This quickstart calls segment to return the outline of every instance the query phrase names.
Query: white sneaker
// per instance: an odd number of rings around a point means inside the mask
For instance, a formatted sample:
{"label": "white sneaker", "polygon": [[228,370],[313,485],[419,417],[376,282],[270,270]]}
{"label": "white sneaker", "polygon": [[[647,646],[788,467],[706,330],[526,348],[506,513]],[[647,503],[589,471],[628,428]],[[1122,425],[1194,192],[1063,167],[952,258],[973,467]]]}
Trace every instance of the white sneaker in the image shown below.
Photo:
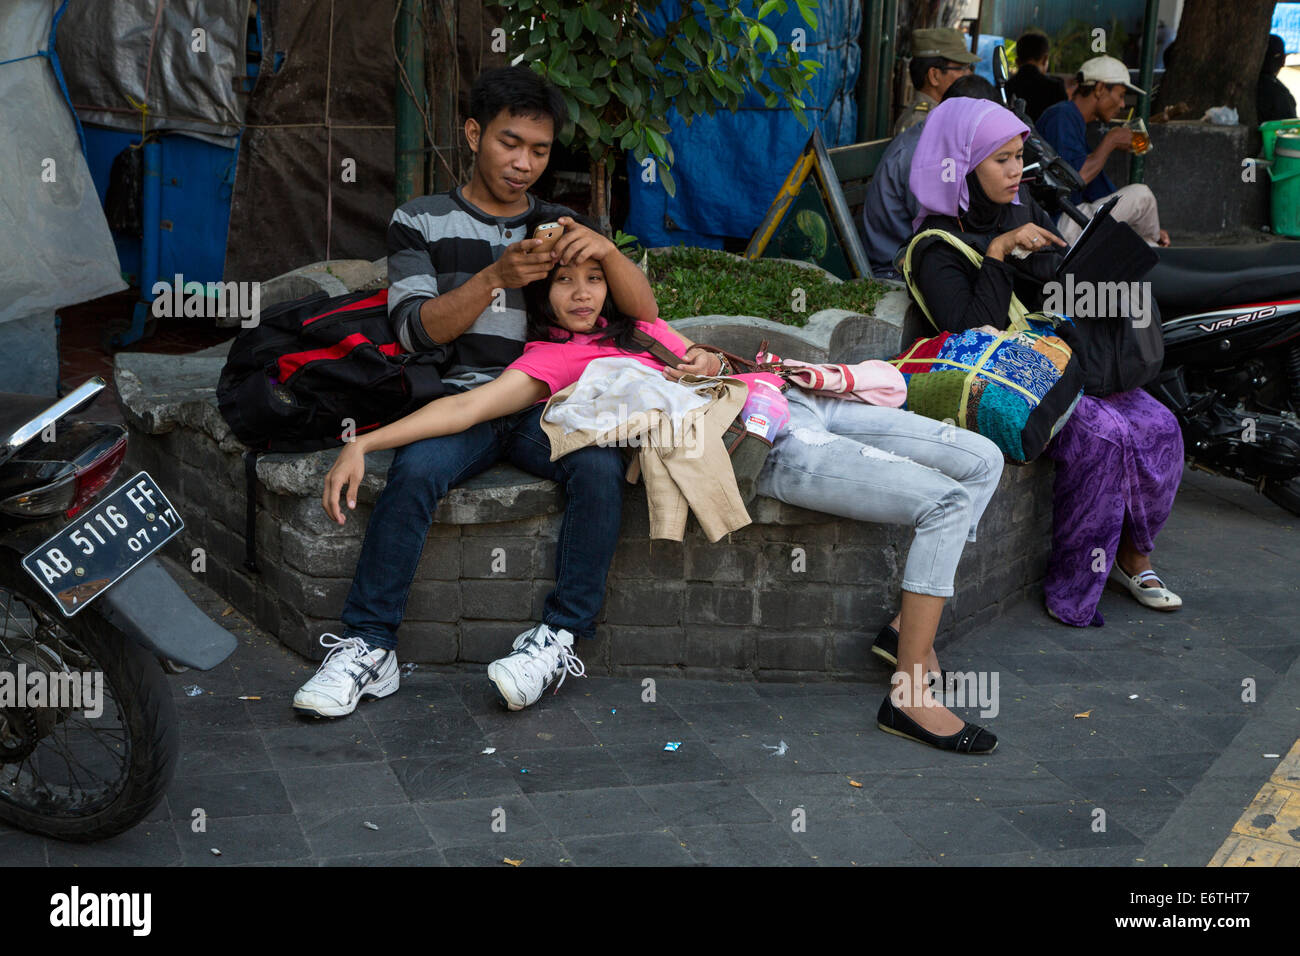
{"label": "white sneaker", "polygon": [[537,701],[548,686],[558,678],[557,691],[569,673],[577,677],[585,676],[585,665],[571,652],[575,636],[566,629],[553,630],[543,623],[515,638],[512,653],[490,664],[487,673],[504,705],[511,711],[521,710]]}
{"label": "white sneaker", "polygon": [[329,651],[316,674],[299,689],[293,700],[293,710],[319,717],[339,717],[352,713],[362,697],[382,698],[399,690],[400,675],[395,652],[381,648],[369,649],[365,642],[357,638],[341,638],[329,633],[321,635],[320,644]]}

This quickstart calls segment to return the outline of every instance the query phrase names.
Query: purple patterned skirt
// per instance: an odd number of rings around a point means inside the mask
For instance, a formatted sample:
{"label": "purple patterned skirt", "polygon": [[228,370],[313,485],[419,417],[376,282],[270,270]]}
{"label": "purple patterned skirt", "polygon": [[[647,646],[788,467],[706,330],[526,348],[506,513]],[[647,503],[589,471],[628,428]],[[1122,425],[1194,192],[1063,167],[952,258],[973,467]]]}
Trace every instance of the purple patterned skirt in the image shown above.
{"label": "purple patterned skirt", "polygon": [[1144,391],[1137,389],[1100,398],[1083,395],[1069,421],[1047,447],[1045,455],[1055,461],[1053,546],[1045,581],[1046,604],[1063,622],[1076,626],[1100,626],[1104,623],[1097,607],[1123,533],[1126,529],[1134,546],[1143,553],[1153,552],[1155,539],[1168,517],[1183,473],[1183,444],[1178,423],[1170,411]]}

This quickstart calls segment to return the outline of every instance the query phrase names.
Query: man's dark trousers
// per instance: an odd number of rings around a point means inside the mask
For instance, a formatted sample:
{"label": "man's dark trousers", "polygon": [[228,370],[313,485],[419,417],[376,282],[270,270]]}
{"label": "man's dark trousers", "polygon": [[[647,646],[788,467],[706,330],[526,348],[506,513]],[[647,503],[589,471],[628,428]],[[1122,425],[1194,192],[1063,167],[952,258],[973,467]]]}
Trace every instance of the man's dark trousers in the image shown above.
{"label": "man's dark trousers", "polygon": [[[374,647],[396,649],[396,635],[438,502],[450,489],[503,460],[537,476],[554,480],[564,488],[566,503],[556,552],[556,585],[546,598],[542,621],[554,629],[567,629],[578,637],[594,637],[594,621],[602,605],[608,569],[616,547],[620,527],[625,466],[618,448],[587,447],[550,462],[551,444],[540,426],[541,403],[523,411],[475,426],[459,434],[421,440],[399,448],[369,522],[355,576],[342,616],[345,637],[361,637]],[[517,617],[527,618],[531,611],[525,608]]]}

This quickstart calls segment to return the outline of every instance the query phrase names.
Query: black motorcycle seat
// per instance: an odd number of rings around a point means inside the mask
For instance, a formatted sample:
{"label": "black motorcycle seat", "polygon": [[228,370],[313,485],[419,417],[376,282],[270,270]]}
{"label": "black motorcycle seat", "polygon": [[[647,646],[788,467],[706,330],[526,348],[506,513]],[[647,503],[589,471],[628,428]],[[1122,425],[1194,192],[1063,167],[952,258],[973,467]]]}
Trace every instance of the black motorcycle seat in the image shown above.
{"label": "black motorcycle seat", "polygon": [[1145,277],[1152,283],[1152,291],[1164,321],[1184,315],[1287,298],[1300,298],[1300,242],[1272,242],[1251,245],[1157,248],[1160,262]]}

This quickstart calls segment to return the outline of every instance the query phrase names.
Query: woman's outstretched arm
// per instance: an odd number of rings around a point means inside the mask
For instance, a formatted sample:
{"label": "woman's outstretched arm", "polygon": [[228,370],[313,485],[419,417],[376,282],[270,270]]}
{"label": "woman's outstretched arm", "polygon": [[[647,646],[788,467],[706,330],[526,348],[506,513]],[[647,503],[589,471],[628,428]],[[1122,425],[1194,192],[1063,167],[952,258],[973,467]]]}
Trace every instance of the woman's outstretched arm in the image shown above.
{"label": "woman's outstretched arm", "polygon": [[459,433],[477,424],[517,412],[546,397],[550,391],[545,384],[516,369],[508,369],[495,380],[465,392],[440,398],[388,425],[346,443],[326,477],[322,501],[324,509],[331,519],[341,525],[346,521],[340,502],[340,493],[346,490],[348,508],[356,508],[356,493],[365,475],[365,453],[406,445],[423,439]]}

